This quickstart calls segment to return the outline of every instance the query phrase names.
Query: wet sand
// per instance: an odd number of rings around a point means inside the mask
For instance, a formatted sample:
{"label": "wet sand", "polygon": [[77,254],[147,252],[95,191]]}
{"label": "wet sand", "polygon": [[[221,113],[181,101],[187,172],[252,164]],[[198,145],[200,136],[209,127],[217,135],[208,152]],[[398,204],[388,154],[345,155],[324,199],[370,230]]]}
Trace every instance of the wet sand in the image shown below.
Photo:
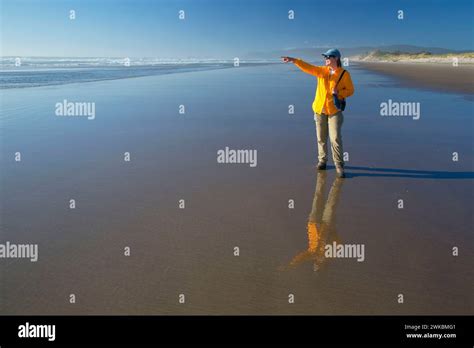
{"label": "wet sand", "polygon": [[[5,314],[459,314],[472,314],[474,307],[472,292],[473,266],[473,159],[471,102],[454,95],[394,87],[391,79],[356,68],[350,68],[357,92],[348,102],[343,129],[345,150],[350,154],[345,181],[336,181],[333,166],[325,173],[316,173],[315,128],[311,109],[315,80],[287,65],[178,74],[31,89],[3,91],[1,178],[2,224],[0,242],[39,243],[39,260],[35,263],[26,260],[0,259],[0,313]],[[380,117],[379,108],[381,99],[420,100],[422,113],[419,120]],[[97,102],[95,120],[55,118],[53,104],[64,99]],[[334,241],[366,245],[364,262],[353,259],[324,259],[320,250]],[[258,149],[258,165],[254,168],[244,164],[217,164],[215,152],[228,146],[235,149]],[[12,161],[14,152],[22,151],[22,163]],[[461,154],[458,163],[451,160],[453,150]],[[131,162],[123,162],[123,152],[131,153]],[[68,209],[71,197],[77,201],[75,210]],[[186,105],[186,115],[177,113],[180,104]],[[288,115],[288,104],[295,105],[295,115]],[[123,256],[125,246],[131,247],[131,256]],[[452,247],[459,246],[459,256],[452,256]],[[69,303],[69,294],[76,294],[76,304]],[[404,199],[404,209],[397,209],[398,199]],[[178,200],[185,199],[185,209],[179,209]],[[179,294],[185,294],[185,304],[179,303]],[[398,294],[404,294],[404,304],[398,303]],[[294,209],[288,209],[289,200],[294,200]],[[294,294],[294,303],[289,303],[289,294]]]}
{"label": "wet sand", "polygon": [[432,89],[442,91],[469,94],[474,94],[474,65],[460,64],[455,67],[451,64],[433,63],[418,63],[396,62],[356,62],[355,64],[365,69],[390,76],[399,79],[403,85],[415,87]]}

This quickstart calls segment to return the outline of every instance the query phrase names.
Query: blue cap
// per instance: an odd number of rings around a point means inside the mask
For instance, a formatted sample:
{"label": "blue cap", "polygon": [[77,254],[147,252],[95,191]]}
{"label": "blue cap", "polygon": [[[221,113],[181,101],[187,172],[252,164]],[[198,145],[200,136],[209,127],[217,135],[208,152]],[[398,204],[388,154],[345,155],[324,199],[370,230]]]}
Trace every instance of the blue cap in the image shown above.
{"label": "blue cap", "polygon": [[341,58],[341,54],[338,49],[333,48],[331,49],[322,54],[324,57],[332,56],[336,56],[335,57],[340,59]]}

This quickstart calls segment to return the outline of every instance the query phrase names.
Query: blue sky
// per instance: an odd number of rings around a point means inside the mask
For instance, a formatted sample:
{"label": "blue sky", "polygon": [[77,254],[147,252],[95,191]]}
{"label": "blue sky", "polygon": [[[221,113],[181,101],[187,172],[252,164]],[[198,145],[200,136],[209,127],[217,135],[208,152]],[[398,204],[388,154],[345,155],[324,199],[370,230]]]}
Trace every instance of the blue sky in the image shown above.
{"label": "blue sky", "polygon": [[[208,58],[231,58],[255,51],[265,51],[294,48],[329,46],[348,47],[369,45],[408,44],[456,49],[473,49],[473,0],[450,1],[446,0],[338,0],[333,1],[305,0],[1,0],[2,56],[65,56],[88,57],[99,56],[185,58],[189,57]],[[181,8],[186,14],[186,20],[178,20],[178,12]],[[72,9],[76,11],[76,20],[70,20],[68,12]],[[398,9],[404,10],[404,20],[397,20]],[[288,13],[290,9],[295,11],[295,20],[288,20]]]}

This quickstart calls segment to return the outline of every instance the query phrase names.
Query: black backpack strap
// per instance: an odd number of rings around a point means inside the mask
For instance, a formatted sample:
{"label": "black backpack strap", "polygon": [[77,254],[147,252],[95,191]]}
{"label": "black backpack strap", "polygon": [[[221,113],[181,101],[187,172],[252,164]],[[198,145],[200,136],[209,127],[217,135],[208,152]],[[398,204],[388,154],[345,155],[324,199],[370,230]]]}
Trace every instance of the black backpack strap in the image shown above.
{"label": "black backpack strap", "polygon": [[338,84],[341,80],[346,71],[345,69],[344,69],[339,78],[335,86],[336,88]]}

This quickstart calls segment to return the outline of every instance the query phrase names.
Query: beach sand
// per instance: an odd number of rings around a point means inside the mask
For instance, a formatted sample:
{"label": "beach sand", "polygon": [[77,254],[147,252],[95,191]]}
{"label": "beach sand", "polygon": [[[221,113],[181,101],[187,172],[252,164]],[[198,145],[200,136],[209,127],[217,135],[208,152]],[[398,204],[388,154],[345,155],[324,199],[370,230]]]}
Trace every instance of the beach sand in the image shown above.
{"label": "beach sand", "polygon": [[[231,69],[3,91],[1,178],[2,216],[1,241],[39,244],[39,262],[4,258],[0,271],[0,313],[5,314],[320,314],[472,314],[474,307],[472,294],[473,264],[473,187],[472,102],[456,95],[398,87],[391,78],[351,66],[356,93],[348,102],[343,126],[347,179],[336,183],[333,166],[324,177],[318,176],[314,166],[317,160],[314,122],[311,107],[316,80],[290,65],[282,65]],[[365,258],[362,263],[352,258],[324,260],[315,245],[315,241],[365,244]],[[54,105],[64,99],[96,102],[96,119],[60,118],[54,115]],[[421,119],[380,116],[379,102],[389,99],[421,102]],[[258,150],[258,165],[254,168],[244,164],[217,164],[217,150],[226,148]],[[328,206],[323,225],[316,217]],[[22,152],[22,162],[12,160],[16,151]],[[287,114],[289,104],[296,106],[294,115]],[[181,104],[186,106],[186,115],[177,113]],[[124,152],[131,153],[131,162],[124,162]],[[76,210],[68,208],[71,199],[76,199]],[[185,210],[177,207],[180,199],[185,199]],[[459,152],[459,161],[452,161],[452,152]],[[126,246],[131,248],[131,256],[123,256]],[[458,246],[459,256],[452,256],[452,248]],[[70,294],[76,295],[76,304],[69,303]],[[179,303],[179,294],[185,294],[185,304]],[[289,200],[294,200],[294,208],[289,210]],[[294,295],[294,303],[289,303],[289,294]],[[405,303],[397,302],[401,293]],[[325,194],[331,203],[324,203]]]}
{"label": "beach sand", "polygon": [[397,79],[402,84],[411,87],[427,88],[442,91],[470,94],[474,94],[474,64],[460,64],[456,66],[444,63],[423,63],[393,62],[365,62],[359,61],[354,63],[363,68],[376,72],[388,75]]}

